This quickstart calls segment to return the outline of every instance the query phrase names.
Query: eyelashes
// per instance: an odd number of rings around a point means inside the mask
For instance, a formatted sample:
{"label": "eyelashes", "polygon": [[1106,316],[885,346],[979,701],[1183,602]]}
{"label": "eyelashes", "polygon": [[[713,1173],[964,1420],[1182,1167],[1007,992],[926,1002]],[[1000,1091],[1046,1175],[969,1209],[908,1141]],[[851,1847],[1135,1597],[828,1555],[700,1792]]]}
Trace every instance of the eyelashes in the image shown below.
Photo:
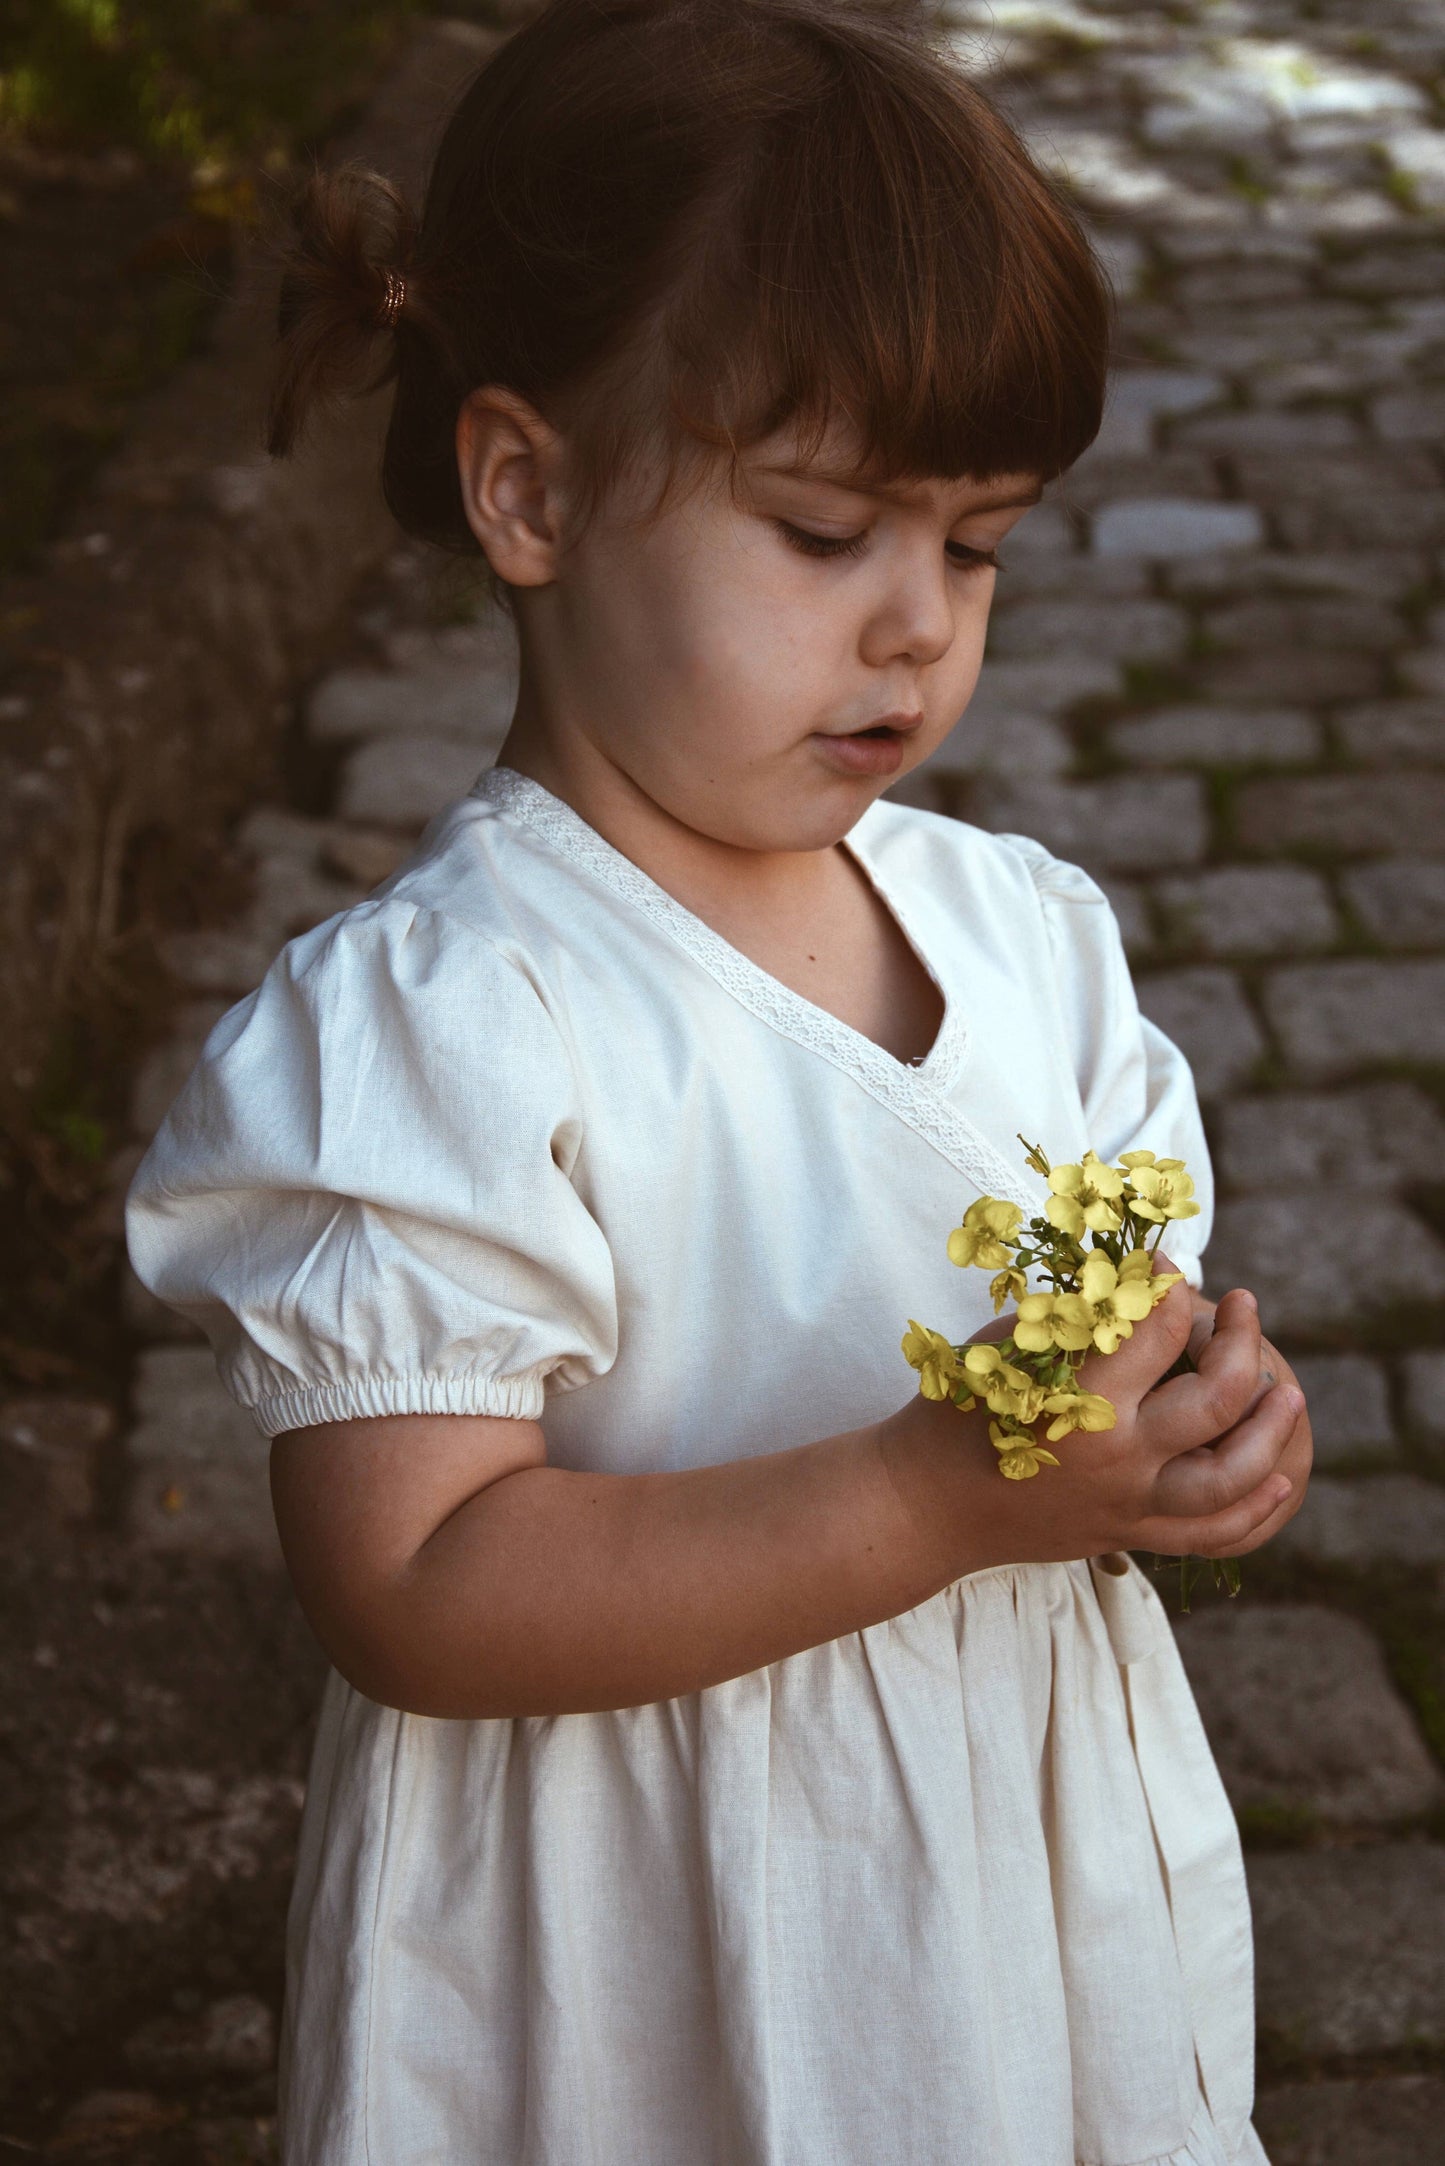
{"label": "eyelashes", "polygon": [[[861,556],[868,544],[867,532],[844,538],[821,536],[778,519],[775,523],[788,544],[801,554],[815,559],[828,560]],[[961,571],[987,567],[997,570],[1003,569],[996,550],[983,551],[962,543],[949,542],[946,547],[950,562]]]}

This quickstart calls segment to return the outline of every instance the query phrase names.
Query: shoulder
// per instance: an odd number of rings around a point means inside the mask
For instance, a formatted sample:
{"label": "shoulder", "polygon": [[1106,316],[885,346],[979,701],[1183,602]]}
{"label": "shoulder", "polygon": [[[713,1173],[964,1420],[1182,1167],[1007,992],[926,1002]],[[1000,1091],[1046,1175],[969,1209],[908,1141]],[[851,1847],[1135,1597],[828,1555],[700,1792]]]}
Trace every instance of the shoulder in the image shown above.
{"label": "shoulder", "polygon": [[974,899],[983,894],[1006,907],[1025,907],[1052,916],[1078,908],[1112,920],[1112,909],[1100,885],[1080,866],[1056,857],[1043,844],[1023,835],[991,832],[955,818],[879,799],[849,836],[881,871],[923,885],[940,901]]}

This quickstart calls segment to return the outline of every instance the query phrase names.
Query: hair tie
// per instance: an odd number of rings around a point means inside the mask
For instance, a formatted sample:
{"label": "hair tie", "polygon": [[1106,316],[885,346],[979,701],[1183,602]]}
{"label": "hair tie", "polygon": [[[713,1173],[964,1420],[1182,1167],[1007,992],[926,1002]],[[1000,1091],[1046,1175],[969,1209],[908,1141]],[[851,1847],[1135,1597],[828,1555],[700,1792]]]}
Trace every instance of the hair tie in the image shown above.
{"label": "hair tie", "polygon": [[406,279],[397,271],[388,267],[384,272],[385,286],[384,295],[378,307],[376,320],[381,327],[389,330],[395,327],[404,306],[406,295]]}

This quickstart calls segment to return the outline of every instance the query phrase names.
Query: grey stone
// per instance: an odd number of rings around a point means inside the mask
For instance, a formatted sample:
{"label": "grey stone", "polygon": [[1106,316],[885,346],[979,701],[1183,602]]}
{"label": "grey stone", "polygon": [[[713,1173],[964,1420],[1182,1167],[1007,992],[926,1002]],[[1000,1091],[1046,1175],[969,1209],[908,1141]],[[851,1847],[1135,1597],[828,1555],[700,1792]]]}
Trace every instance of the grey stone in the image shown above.
{"label": "grey stone", "polygon": [[1415,246],[1392,250],[1381,248],[1330,268],[1330,283],[1335,289],[1348,294],[1385,296],[1391,299],[1412,293],[1436,297],[1445,286],[1445,249]]}
{"label": "grey stone", "polygon": [[1311,872],[1289,865],[1269,867],[1222,866],[1158,882],[1155,893],[1171,936],[1214,956],[1318,951],[1333,945],[1338,935],[1337,916],[1322,878]]}
{"label": "grey stone", "polygon": [[293,1778],[251,1773],[220,1775],[208,1769],[171,1765],[145,1766],[101,1776],[73,1763],[71,1782],[77,1794],[56,1875],[55,1902],[64,1917],[76,1921],[90,1919],[123,1925],[167,1922],[183,1929],[213,1903],[219,1886],[240,1884],[287,1870],[293,1855],[303,1787]]}
{"label": "grey stone", "polygon": [[1077,703],[1087,699],[1119,697],[1123,689],[1123,675],[1117,663],[1086,651],[1062,657],[1025,661],[986,659],[966,715],[996,719],[1030,716],[1057,718]]}
{"label": "grey stone", "polygon": [[1438,445],[1445,437],[1445,386],[1420,387],[1392,392],[1375,400],[1370,407],[1370,418],[1377,433],[1388,442],[1415,441]]}
{"label": "grey stone", "polygon": [[162,2088],[188,2088],[227,2078],[265,2075],[276,2062],[275,2024],[270,2009],[254,1995],[238,1994],[216,2001],[196,2015],[170,2014],[153,2019],[131,2035],[123,2048],[126,2061],[137,2076]]}
{"label": "grey stone", "polygon": [[1433,1445],[1445,1445],[1445,1351],[1432,1348],[1415,1350],[1407,1354],[1404,1361],[1405,1414],[1413,1434]]}
{"label": "grey stone", "polygon": [[219,1381],[210,1347],[168,1346],[148,1348],[137,1365],[135,1384],[137,1423],[127,1442],[134,1478],[127,1514],[128,1531],[142,1546],[217,1555],[240,1555],[275,1568],[281,1562],[269,1492],[269,1447],[249,1414],[236,1405]]}
{"label": "grey stone", "polygon": [[981,787],[979,809],[985,824],[998,831],[1020,832],[1035,837],[1058,855],[1092,866],[1121,871],[1151,871],[1165,865],[1197,863],[1204,855],[1208,840],[1207,808],[1201,783],[1191,776],[1125,777],[1104,783],[992,782]]}
{"label": "grey stone", "polygon": [[1188,640],[1188,619],[1177,604],[1155,600],[1121,601],[1102,608],[1095,600],[1052,600],[1043,598],[1010,605],[996,614],[990,632],[990,654],[1012,659],[1078,651],[1111,660],[1176,660],[1183,652]]}
{"label": "grey stone", "polygon": [[1375,1636],[1354,1619],[1321,1606],[1300,1604],[1262,1606],[1239,1603],[1207,1608],[1175,1625],[1179,1648],[1227,1790],[1235,1807],[1299,1809],[1338,1825],[1386,1826],[1430,1812],[1445,1803],[1445,1780],[1391,1679]]}
{"label": "grey stone", "polygon": [[1401,680],[1409,690],[1435,697],[1445,697],[1445,647],[1430,647],[1399,655],[1397,664]]}
{"label": "grey stone", "polygon": [[1218,648],[1237,651],[1292,647],[1390,652],[1403,644],[1406,636],[1404,620],[1397,612],[1377,600],[1334,595],[1327,598],[1283,597],[1243,600],[1206,612],[1203,629]]}
{"label": "grey stone", "polygon": [[1398,602],[1429,578],[1429,560],[1423,551],[1379,549],[1365,554],[1354,552],[1259,551],[1244,560],[1224,555],[1187,560],[1171,566],[1167,577],[1172,592],[1191,597],[1264,593],[1364,595],[1377,600]]}
{"label": "grey stone", "polygon": [[1194,681],[1201,696],[1216,700],[1260,702],[1309,702],[1367,698],[1385,690],[1387,670],[1384,657],[1354,649],[1332,649],[1283,644],[1277,647],[1211,654],[1194,667]]}
{"label": "grey stone", "polygon": [[1227,386],[1217,375],[1163,368],[1142,368],[1117,371],[1111,379],[1103,424],[1095,445],[1109,454],[1147,454],[1153,447],[1155,418],[1161,415],[1187,413],[1223,400]]}
{"label": "grey stone", "polygon": [[1011,549],[1012,536],[1003,549],[998,593],[1000,605],[1038,597],[1064,597],[1076,603],[1084,595],[1112,602],[1147,597],[1152,593],[1151,567],[1143,559],[1076,554],[1068,555],[1048,553],[1019,557]]}
{"label": "grey stone", "polygon": [[1402,1304],[1445,1299],[1445,1249],[1421,1221],[1390,1195],[1353,1195],[1346,1211],[1335,1188],[1264,1193],[1221,1203],[1205,1260],[1206,1281],[1215,1297],[1231,1286],[1245,1286],[1257,1294],[1266,1332],[1276,1339],[1292,1334],[1315,1340],[1365,1317],[1381,1315]]}
{"label": "grey stone", "polygon": [[1139,883],[1105,875],[1098,881],[1114,912],[1126,952],[1133,956],[1147,952],[1154,944],[1154,930],[1146,896]]}
{"label": "grey stone", "polygon": [[1147,766],[1289,766],[1314,764],[1322,754],[1320,725],[1313,717],[1298,709],[1184,705],[1113,723],[1106,734],[1109,750],[1124,763]]}
{"label": "grey stone", "polygon": [[484,747],[497,747],[509,729],[518,687],[515,672],[502,665],[438,665],[405,673],[356,669],[338,672],[321,682],[308,707],[308,733],[320,742],[352,742],[390,735],[431,737],[454,736]]}
{"label": "grey stone", "polygon": [[1265,2145],[1272,2166],[1425,2166],[1445,2124],[1445,2079],[1428,2075],[1392,2075],[1293,2084],[1265,2090],[1256,2101],[1253,2122]]}
{"label": "grey stone", "polygon": [[1369,702],[1342,710],[1334,721],[1341,749],[1352,759],[1366,765],[1392,765],[1417,762],[1445,764],[1445,711],[1439,702],[1419,697]]}
{"label": "grey stone", "polygon": [[1228,1100],[1218,1108],[1216,1161],[1222,1180],[1235,1187],[1256,1190],[1330,1182],[1352,1190],[1385,1188],[1420,1179],[1420,1167],[1445,1159],[1445,1117],[1430,1098],[1414,1084],[1391,1081],[1350,1091],[1278,1093]]}
{"label": "grey stone", "polygon": [[1293,1070],[1306,1081],[1324,1081],[1367,1065],[1394,1061],[1445,1064],[1445,961],[1432,958],[1394,961],[1343,960],[1304,964],[1274,972],[1265,985],[1265,1011]]}
{"label": "grey stone", "polygon": [[1438,1925],[1445,1903],[1445,1846],[1403,1843],[1263,1855],[1249,1860],[1249,1885],[1254,1917],[1259,2011],[1262,2033],[1297,2051],[1322,2054],[1384,2052],[1445,2041],[1445,1942]]}
{"label": "grey stone", "polygon": [[1241,787],[1236,806],[1237,830],[1245,849],[1271,852],[1303,845],[1345,853],[1428,852],[1438,848],[1445,826],[1445,776],[1424,771],[1400,771],[1388,774],[1317,776],[1253,781]]}
{"label": "grey stone", "polygon": [[453,736],[384,737],[361,746],[347,761],[341,783],[339,809],[343,819],[409,831],[422,827],[439,809],[467,795],[490,760],[484,759],[479,745]]}
{"label": "grey stone", "polygon": [[200,1000],[185,1004],[172,1018],[171,1036],[145,1056],[137,1072],[131,1095],[130,1116],[132,1134],[143,1141],[153,1136],[197,1063],[208,1035],[228,1009],[226,1001]]}
{"label": "grey stone", "polygon": [[1142,1010],[1184,1053],[1191,1065],[1198,1091],[1205,1100],[1215,1098],[1249,1080],[1265,1049],[1264,1035],[1233,973],[1218,968],[1200,967],[1147,974],[1139,979],[1138,990]]}
{"label": "grey stone", "polygon": [[[1308,288],[1300,271],[1288,265],[1263,262],[1238,262],[1198,268],[1183,275],[1178,283],[1178,297],[1188,309],[1202,311],[1217,305],[1303,298]],[[1255,418],[1251,415],[1231,415],[1223,418],[1242,420]],[[1251,434],[1246,441],[1257,441]]]}
{"label": "grey stone", "polygon": [[1108,501],[1095,515],[1092,527],[1092,547],[1097,554],[1167,561],[1213,552],[1257,547],[1264,540],[1264,525],[1259,511],[1251,504],[1156,497]]}
{"label": "grey stone", "polygon": [[1313,1477],[1302,1508],[1275,1539],[1283,1553],[1300,1555],[1318,1563],[1361,1569],[1377,1566],[1445,1567],[1445,1488],[1411,1472],[1380,1472],[1347,1477],[1324,1474]]}
{"label": "grey stone", "polygon": [[894,797],[915,778],[927,786],[935,780],[951,776],[1020,772],[1048,776],[1064,773],[1073,761],[1073,747],[1061,725],[1037,715],[1024,713],[1003,714],[995,707],[979,707],[975,700],[945,739],[889,795]]}
{"label": "grey stone", "polygon": [[1358,1353],[1300,1354],[1292,1363],[1307,1399],[1313,1437],[1315,1467],[1322,1468],[1391,1458],[1395,1444],[1385,1373],[1380,1363]]}
{"label": "grey stone", "polygon": [[1445,859],[1398,858],[1355,868],[1344,874],[1342,885],[1347,899],[1367,933],[1389,948],[1445,947]]}
{"label": "grey stone", "polygon": [[1359,440],[1359,427],[1350,415],[1336,408],[1322,406],[1295,410],[1254,410],[1205,415],[1177,424],[1172,441],[1185,447],[1227,453],[1291,455],[1349,448]]}
{"label": "grey stone", "polygon": [[1138,457],[1112,456],[1091,450],[1083,454],[1068,474],[1069,500],[1076,511],[1096,515],[1101,507],[1115,500],[1141,498],[1175,498],[1193,501],[1221,498],[1223,493],[1216,462],[1203,452],[1166,451]]}
{"label": "grey stone", "polygon": [[257,986],[275,953],[273,946],[246,929],[214,928],[168,934],[158,943],[160,955],[168,971],[190,990],[239,996]]}

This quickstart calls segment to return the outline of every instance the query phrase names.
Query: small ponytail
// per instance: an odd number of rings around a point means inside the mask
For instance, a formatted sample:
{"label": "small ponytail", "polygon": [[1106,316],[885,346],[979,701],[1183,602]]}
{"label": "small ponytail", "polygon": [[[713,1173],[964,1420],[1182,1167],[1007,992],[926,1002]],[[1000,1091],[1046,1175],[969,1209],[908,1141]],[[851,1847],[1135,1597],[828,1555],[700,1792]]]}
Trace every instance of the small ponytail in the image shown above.
{"label": "small ponytail", "polygon": [[274,457],[290,452],[315,406],[349,394],[376,389],[396,372],[395,348],[379,358],[377,344],[417,311],[407,269],[415,238],[415,222],[398,190],[385,177],[357,166],[312,175],[296,200],[284,252],[279,311],[279,344],[269,411],[267,444]]}

